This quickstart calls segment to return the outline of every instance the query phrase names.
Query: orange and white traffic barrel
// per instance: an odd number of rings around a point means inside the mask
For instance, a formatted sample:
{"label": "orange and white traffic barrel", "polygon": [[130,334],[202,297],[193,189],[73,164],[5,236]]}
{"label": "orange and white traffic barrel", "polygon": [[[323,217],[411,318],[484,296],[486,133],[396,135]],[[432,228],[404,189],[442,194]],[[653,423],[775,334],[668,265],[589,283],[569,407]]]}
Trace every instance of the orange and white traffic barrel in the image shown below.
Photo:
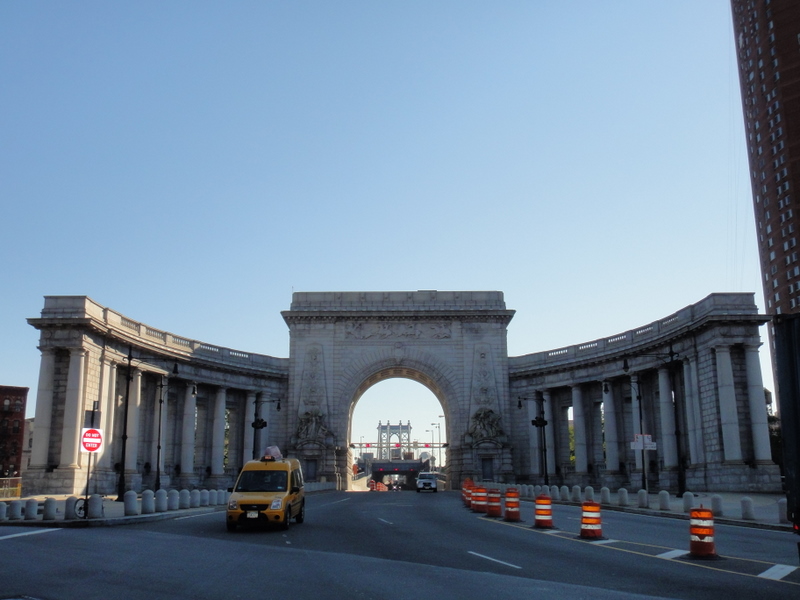
{"label": "orange and white traffic barrel", "polygon": [[582,518],[581,523],[580,538],[585,539],[602,539],[602,528],[600,504],[592,501],[586,501],[582,503]]}
{"label": "orange and white traffic barrel", "polygon": [[702,507],[690,510],[690,556],[696,558],[713,558],[717,556],[715,551],[713,514],[711,510]]}
{"label": "orange and white traffic barrel", "polygon": [[549,529],[553,528],[552,507],[552,499],[548,496],[543,494],[535,497],[535,513],[534,528],[540,528]]}
{"label": "orange and white traffic barrel", "polygon": [[474,491],[475,487],[471,485],[471,486],[467,487],[463,489],[463,498],[465,506],[470,510],[472,506],[472,495]]}
{"label": "orange and white traffic barrel", "polygon": [[474,512],[486,513],[487,509],[487,491],[485,487],[476,487],[472,489],[471,500],[471,510]]}
{"label": "orange and white traffic barrel", "polygon": [[371,491],[375,491],[376,487],[376,483],[375,481],[371,479],[368,484],[370,492]]}
{"label": "orange and white traffic barrel", "polygon": [[487,508],[486,513],[488,517],[501,517],[502,515],[501,494],[499,489],[489,489],[487,495]]}
{"label": "orange and white traffic barrel", "polygon": [[505,499],[505,509],[504,520],[507,521],[517,522],[521,520],[520,511],[520,498],[518,488],[511,487],[506,490]]}

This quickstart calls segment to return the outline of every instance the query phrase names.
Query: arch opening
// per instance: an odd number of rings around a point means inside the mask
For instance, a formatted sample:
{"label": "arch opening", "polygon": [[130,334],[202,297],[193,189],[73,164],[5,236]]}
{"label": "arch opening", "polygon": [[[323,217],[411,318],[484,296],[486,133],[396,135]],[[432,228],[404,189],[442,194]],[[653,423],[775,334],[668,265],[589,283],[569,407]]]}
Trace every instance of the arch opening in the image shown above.
{"label": "arch opening", "polygon": [[420,380],[419,374],[412,379],[405,375],[388,374],[384,377],[370,378],[360,389],[351,406],[348,440],[353,456],[355,478],[365,487],[370,478],[379,481],[391,489],[415,489],[416,482],[415,474],[421,470],[443,470],[446,462],[447,434],[445,408],[435,392]]}

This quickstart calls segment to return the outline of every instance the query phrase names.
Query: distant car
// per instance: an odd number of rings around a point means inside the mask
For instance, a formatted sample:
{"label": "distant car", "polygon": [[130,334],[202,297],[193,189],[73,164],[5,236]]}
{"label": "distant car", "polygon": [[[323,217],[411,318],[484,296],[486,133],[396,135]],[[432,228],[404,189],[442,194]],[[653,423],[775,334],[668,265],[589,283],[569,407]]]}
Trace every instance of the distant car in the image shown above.
{"label": "distant car", "polygon": [[431,491],[435,493],[437,492],[437,478],[435,473],[429,472],[420,472],[417,477],[416,486],[417,492],[426,491]]}

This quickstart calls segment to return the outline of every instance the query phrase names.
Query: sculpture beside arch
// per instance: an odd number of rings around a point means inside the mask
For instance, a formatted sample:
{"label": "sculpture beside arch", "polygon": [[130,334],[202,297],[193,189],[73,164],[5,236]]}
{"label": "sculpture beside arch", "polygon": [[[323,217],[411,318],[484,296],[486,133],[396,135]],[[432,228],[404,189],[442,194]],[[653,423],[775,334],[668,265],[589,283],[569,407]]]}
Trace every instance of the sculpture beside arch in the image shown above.
{"label": "sculpture beside arch", "polygon": [[[130,489],[153,488],[157,478],[162,487],[227,487],[243,463],[269,444],[301,459],[308,479],[333,481],[346,489],[353,457],[349,447],[352,409],[365,390],[386,378],[407,377],[428,387],[441,404],[447,428],[447,475],[452,488],[466,478],[538,484],[546,478],[561,485],[656,486],[669,490],[743,491],[780,490],[780,476],[770,457],[764,393],[758,359],[759,327],[769,319],[757,313],[752,294],[714,294],[662,320],[611,337],[571,347],[516,357],[507,354],[507,329],[514,315],[498,291],[428,292],[297,292],[283,317],[290,331],[290,358],[278,358],[214,346],[146,326],[82,296],[47,296],[41,316],[28,321],[40,331],[41,363],[31,463],[23,474],[24,493],[81,493],[86,483],[86,456],[78,451],[78,432],[91,416],[106,430],[106,448],[91,476],[98,493],[115,493],[121,480]],[[657,448],[641,453],[629,447],[636,434],[650,434]],[[531,426],[540,417],[545,427]]]}

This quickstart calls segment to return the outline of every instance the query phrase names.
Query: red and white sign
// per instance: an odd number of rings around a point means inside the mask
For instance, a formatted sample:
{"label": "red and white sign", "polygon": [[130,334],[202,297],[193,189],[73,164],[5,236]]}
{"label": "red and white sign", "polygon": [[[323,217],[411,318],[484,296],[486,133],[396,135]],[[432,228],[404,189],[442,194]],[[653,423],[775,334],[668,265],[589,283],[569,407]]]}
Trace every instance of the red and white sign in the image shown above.
{"label": "red and white sign", "polygon": [[83,428],[81,436],[81,451],[91,453],[99,452],[103,446],[103,429],[87,428]]}

